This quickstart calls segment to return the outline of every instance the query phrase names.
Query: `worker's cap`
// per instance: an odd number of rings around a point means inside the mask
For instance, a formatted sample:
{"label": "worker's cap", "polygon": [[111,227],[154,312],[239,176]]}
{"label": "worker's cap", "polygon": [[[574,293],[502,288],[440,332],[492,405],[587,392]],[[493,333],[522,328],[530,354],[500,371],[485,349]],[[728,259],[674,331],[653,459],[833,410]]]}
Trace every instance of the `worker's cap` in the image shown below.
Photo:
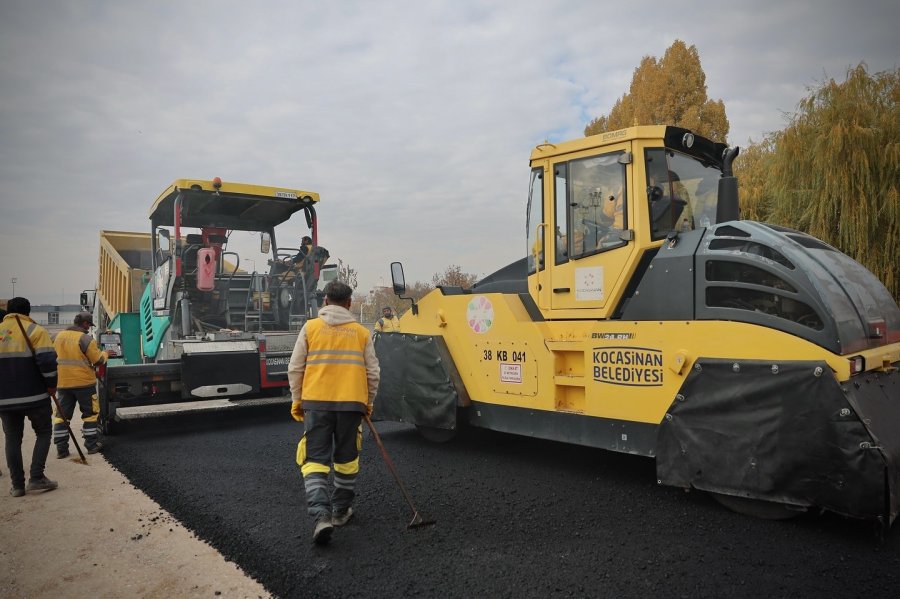
{"label": "worker's cap", "polygon": [[389,306],[384,306],[382,309],[383,312],[392,311],[392,308]]}
{"label": "worker's cap", "polygon": [[312,242],[312,238],[308,236],[303,236],[301,242],[304,244],[311,244]]}
{"label": "worker's cap", "polygon": [[92,314],[89,312],[81,312],[75,315],[74,324],[78,325],[86,322],[93,326],[94,325],[93,320]]}

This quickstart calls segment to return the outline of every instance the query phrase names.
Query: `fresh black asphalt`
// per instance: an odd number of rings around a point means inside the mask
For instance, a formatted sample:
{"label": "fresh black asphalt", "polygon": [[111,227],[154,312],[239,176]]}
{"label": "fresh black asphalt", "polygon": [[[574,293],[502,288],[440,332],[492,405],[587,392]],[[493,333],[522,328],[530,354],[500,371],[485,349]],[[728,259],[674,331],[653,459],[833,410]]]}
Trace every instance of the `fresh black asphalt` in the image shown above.
{"label": "fresh black asphalt", "polygon": [[411,514],[369,434],[365,433],[355,519],[336,531],[329,547],[317,547],[311,541],[312,521],[306,516],[302,482],[294,457],[302,426],[290,420],[287,406],[142,421],[107,439],[106,458],[139,488],[278,597],[488,597],[794,597],[894,597],[900,585],[900,531],[894,529],[881,539],[872,524],[816,513],[777,523],[733,514],[704,494],[657,486],[651,459],[478,430],[466,430],[448,444],[434,444],[422,439],[413,427],[392,423],[376,424],[419,510],[437,521],[435,526],[406,530]]}

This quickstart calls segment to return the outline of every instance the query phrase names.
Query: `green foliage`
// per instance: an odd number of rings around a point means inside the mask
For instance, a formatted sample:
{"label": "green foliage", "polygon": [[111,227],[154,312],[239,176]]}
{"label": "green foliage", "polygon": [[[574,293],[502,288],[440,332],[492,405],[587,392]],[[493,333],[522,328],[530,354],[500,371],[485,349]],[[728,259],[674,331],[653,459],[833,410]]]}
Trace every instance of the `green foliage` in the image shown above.
{"label": "green foliage", "polygon": [[800,102],[786,129],[749,148],[736,172],[742,177],[741,186],[743,216],[784,225],[804,231],[836,247],[867,267],[881,280],[896,298],[900,298],[900,199],[898,193],[900,168],[900,69],[870,75],[864,63],[848,70],[846,80],[840,83],[829,78]]}
{"label": "green foliage", "polygon": [[704,73],[696,46],[688,47],[683,41],[677,40],[667,49],[661,60],[646,55],[635,70],[629,91],[618,100],[609,114],[595,118],[585,128],[585,136],[640,125],[674,125],[683,127],[716,141],[724,142],[730,129],[723,101],[708,99]]}

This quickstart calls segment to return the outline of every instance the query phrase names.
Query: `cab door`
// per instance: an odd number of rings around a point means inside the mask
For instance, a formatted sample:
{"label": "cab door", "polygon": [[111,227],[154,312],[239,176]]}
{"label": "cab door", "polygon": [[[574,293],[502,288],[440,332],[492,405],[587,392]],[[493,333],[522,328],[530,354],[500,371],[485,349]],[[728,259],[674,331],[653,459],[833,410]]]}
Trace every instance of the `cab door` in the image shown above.
{"label": "cab door", "polygon": [[624,272],[635,250],[634,234],[631,222],[631,213],[633,183],[632,156],[628,143],[604,147],[602,153],[585,153],[551,165],[553,176],[553,218],[551,231],[547,231],[547,246],[551,310],[600,310],[596,317],[603,318],[613,309],[617,289],[625,284]]}

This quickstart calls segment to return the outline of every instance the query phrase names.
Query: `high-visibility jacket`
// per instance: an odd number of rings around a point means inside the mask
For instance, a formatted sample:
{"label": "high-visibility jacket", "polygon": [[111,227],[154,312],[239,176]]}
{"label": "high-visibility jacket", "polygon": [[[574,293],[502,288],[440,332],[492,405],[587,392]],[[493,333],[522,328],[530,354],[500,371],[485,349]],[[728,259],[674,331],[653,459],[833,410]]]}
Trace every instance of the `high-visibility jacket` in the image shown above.
{"label": "high-visibility jacket", "polygon": [[387,333],[400,332],[400,324],[399,320],[395,315],[389,318],[383,317],[379,318],[373,329],[377,332]]}
{"label": "high-visibility jacket", "polygon": [[[0,410],[19,409],[37,407],[49,400],[48,389],[57,387],[57,364],[56,353],[47,331],[28,317],[20,314],[7,314],[0,325]],[[35,351],[33,356],[16,321],[17,317],[28,336]]]}
{"label": "high-visibility jacket", "polygon": [[292,398],[296,401],[302,401],[303,410],[349,411],[365,412],[374,399],[379,379],[379,367],[368,329],[356,322],[349,311],[340,306],[330,305],[319,310],[319,317],[308,321],[300,331],[288,368],[288,375],[291,385]]}
{"label": "high-visibility jacket", "polygon": [[65,389],[90,387],[94,386],[96,378],[94,367],[107,361],[108,355],[99,349],[95,340],[79,326],[74,325],[56,335],[54,346],[57,354],[59,378],[58,386]]}

